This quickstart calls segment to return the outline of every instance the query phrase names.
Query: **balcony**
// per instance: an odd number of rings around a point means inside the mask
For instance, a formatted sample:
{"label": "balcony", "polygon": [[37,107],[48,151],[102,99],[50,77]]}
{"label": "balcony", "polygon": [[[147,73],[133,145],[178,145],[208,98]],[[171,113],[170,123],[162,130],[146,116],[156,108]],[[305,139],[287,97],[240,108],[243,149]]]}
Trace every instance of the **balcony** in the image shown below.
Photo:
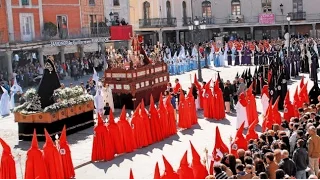
{"label": "balcony", "polygon": [[177,23],[176,18],[152,18],[150,19],[139,19],[139,28],[152,28],[169,27],[176,27],[177,25]]}
{"label": "balcony", "polygon": [[289,13],[290,18],[291,16],[291,21],[293,21],[306,20],[306,12],[293,12]]}
{"label": "balcony", "polygon": [[244,23],[244,15],[230,15],[228,19],[228,23]]}
{"label": "balcony", "polygon": [[188,26],[192,19],[191,17],[183,17],[182,20],[182,26]]}
{"label": "balcony", "polygon": [[85,28],[77,29],[65,29],[57,30],[56,33],[50,32],[44,32],[43,31],[42,36],[39,34],[32,35],[32,31],[29,36],[25,35],[21,35],[20,31],[15,32],[14,35],[15,41],[9,43],[13,44],[24,43],[34,43],[46,41],[56,40],[77,39],[91,38],[98,37],[110,37],[110,27],[83,27]]}

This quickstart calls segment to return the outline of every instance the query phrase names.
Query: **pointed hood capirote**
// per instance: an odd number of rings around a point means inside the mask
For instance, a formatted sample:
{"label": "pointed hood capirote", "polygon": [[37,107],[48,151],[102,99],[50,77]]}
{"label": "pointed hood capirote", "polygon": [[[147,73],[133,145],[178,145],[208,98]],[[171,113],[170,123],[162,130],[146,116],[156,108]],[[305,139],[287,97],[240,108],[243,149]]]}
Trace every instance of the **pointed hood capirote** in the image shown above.
{"label": "pointed hood capirote", "polygon": [[192,163],[191,168],[192,166],[193,174],[195,179],[204,179],[208,174],[208,172],[204,164],[201,163],[201,159],[200,156],[196,150],[191,142],[190,140],[190,143],[191,149],[193,160],[192,158]]}
{"label": "pointed hood capirote", "polygon": [[155,166],[154,177],[154,179],[161,179],[160,174],[160,172],[158,162],[157,162]]}
{"label": "pointed hood capirote", "polygon": [[16,168],[14,158],[11,153],[11,149],[9,145],[2,139],[0,137],[0,143],[3,149],[2,156],[1,155],[0,173],[0,179],[16,179]]}
{"label": "pointed hood capirote", "polygon": [[127,122],[125,106],[123,106],[120,116],[120,118],[118,124],[121,137],[122,137],[125,149],[125,152],[129,153],[134,151],[136,148],[136,144],[134,136],[133,130],[128,121]]}
{"label": "pointed hood capirote", "polygon": [[179,179],[194,179],[194,177],[192,169],[189,164],[188,162],[187,155],[188,151],[186,151],[183,156],[180,162],[180,166],[178,170]]}
{"label": "pointed hood capirote", "polygon": [[115,123],[113,113],[111,109],[110,108],[109,118],[107,126],[107,128],[110,134],[110,138],[114,149],[115,153],[119,155],[125,152],[125,149],[123,139],[121,134],[120,133],[119,127],[117,123]]}
{"label": "pointed hood capirote", "polygon": [[27,155],[25,167],[25,174],[24,178],[27,179],[37,179],[35,178],[42,179],[48,179],[49,177],[47,171],[47,169],[46,164],[44,160],[43,155],[38,146],[37,135],[36,136],[36,131],[34,128],[34,131],[30,149],[27,151]]}
{"label": "pointed hood capirote", "polygon": [[129,179],[134,179],[133,172],[132,173],[132,168],[130,168],[130,172]]}
{"label": "pointed hood capirote", "polygon": [[75,177],[75,173],[73,164],[71,154],[70,148],[67,141],[66,128],[66,126],[64,126],[59,140],[59,149],[61,156],[62,163],[64,171],[64,178],[66,179],[70,179]]}
{"label": "pointed hood capirote", "polygon": [[167,160],[165,157],[166,156],[162,156],[165,168],[165,172],[164,173],[161,177],[161,179],[179,179],[179,175],[174,171],[172,166]]}

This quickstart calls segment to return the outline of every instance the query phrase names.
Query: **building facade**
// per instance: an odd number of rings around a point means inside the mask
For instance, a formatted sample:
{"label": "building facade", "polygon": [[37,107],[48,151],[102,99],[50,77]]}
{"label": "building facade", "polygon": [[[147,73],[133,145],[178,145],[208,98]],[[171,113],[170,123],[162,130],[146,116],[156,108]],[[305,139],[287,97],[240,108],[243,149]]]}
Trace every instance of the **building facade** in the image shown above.
{"label": "building facade", "polygon": [[252,39],[273,38],[282,37],[287,30],[288,26],[287,17],[287,13],[291,17],[290,26],[290,32],[293,34],[308,34],[315,37],[320,36],[320,13],[317,6],[318,0],[310,0],[306,1],[300,0],[158,0],[154,1],[148,0],[131,0],[130,5],[137,9],[135,13],[131,12],[130,18],[135,22],[140,22],[134,26],[135,32],[144,35],[146,40],[157,41],[165,39],[167,43],[172,42],[185,42],[191,40],[191,32],[187,29],[192,19],[198,18],[201,22],[203,19],[206,25],[206,30],[202,30],[201,37],[205,37],[209,39],[219,33],[225,33],[234,34],[245,39]]}
{"label": "building facade", "polygon": [[[120,22],[123,18],[126,22],[129,22],[129,13],[130,11],[134,11],[134,9],[130,8],[129,5],[129,1],[127,0],[103,0],[105,5],[104,14],[104,15],[108,20],[109,21],[113,21],[119,18]],[[132,24],[131,22],[130,24]]]}

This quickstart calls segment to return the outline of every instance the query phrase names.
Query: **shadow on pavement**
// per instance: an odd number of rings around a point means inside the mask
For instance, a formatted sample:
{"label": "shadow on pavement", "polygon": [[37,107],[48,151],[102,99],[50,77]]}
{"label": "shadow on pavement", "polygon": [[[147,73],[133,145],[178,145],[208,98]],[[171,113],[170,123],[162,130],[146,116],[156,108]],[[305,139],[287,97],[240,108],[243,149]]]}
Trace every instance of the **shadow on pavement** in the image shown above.
{"label": "shadow on pavement", "polygon": [[179,131],[184,135],[193,135],[195,132],[195,130],[202,130],[201,126],[198,124],[196,124],[191,127],[193,128],[186,129]]}
{"label": "shadow on pavement", "polygon": [[230,125],[230,121],[227,119],[219,120],[211,119],[207,119],[205,118],[204,120],[209,122],[212,123],[217,123],[225,125]]}

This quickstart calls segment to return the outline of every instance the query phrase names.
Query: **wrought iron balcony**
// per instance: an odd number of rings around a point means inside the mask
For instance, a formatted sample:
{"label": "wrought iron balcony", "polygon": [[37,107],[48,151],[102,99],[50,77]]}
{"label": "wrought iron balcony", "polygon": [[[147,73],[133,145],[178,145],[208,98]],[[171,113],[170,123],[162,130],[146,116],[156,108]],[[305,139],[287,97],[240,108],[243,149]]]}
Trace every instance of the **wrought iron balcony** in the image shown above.
{"label": "wrought iron balcony", "polygon": [[244,21],[244,15],[230,15],[228,19],[228,23],[243,23]]}
{"label": "wrought iron balcony", "polygon": [[139,27],[142,28],[149,28],[166,27],[175,27],[177,26],[177,22],[176,18],[153,18],[149,19],[139,19]]}
{"label": "wrought iron balcony", "polygon": [[214,24],[215,23],[214,18],[215,17],[204,17],[203,19],[207,25],[212,24]]}
{"label": "wrought iron balcony", "polygon": [[181,24],[184,26],[188,26],[192,19],[191,17],[183,17],[182,20],[183,23]]}
{"label": "wrought iron balcony", "polygon": [[291,21],[304,20],[306,20],[306,12],[293,12],[289,13],[290,18],[291,16]]}

